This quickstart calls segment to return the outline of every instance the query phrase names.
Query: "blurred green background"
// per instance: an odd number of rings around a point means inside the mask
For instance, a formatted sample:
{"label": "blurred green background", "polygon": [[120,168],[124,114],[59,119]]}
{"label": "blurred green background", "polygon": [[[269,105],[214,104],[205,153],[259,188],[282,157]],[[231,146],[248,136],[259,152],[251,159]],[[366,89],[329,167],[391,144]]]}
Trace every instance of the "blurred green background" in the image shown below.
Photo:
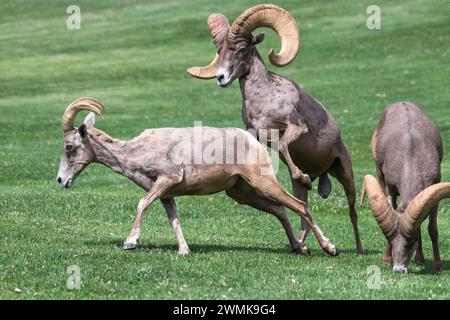
{"label": "blurred green background", "polygon": [[[353,235],[342,187],[333,179],[333,192],[328,200],[321,200],[315,191],[310,194],[310,207],[320,226],[341,250],[341,256],[331,258],[322,252],[312,236],[307,239],[313,253],[308,257],[290,254],[287,239],[278,221],[271,216],[237,204],[222,194],[204,197],[182,197],[177,201],[185,237],[193,252],[184,258],[176,255],[177,244],[162,206],[156,202],[147,212],[142,231],[141,246],[132,252],[122,251],[121,244],[131,227],[137,204],[144,192],[126,179],[99,165],[92,165],[80,176],[71,190],[61,190],[55,180],[63,141],[60,120],[65,107],[77,97],[94,96],[106,105],[107,115],[95,125],[116,138],[129,139],[149,127],[193,126],[195,121],[203,121],[204,125],[220,127],[241,127],[241,95],[237,81],[228,89],[220,89],[214,81],[200,81],[185,75],[186,67],[208,64],[215,52],[205,20],[213,12],[223,12],[231,22],[245,9],[259,2],[253,1],[166,0],[162,1],[6,1],[0,4],[0,299],[108,298],[181,299],[273,299],[450,298],[450,201],[441,205],[439,220],[443,272],[437,276],[432,269],[431,244],[424,225],[425,265],[412,264],[408,276],[398,276],[382,265],[384,239],[366,205],[359,213],[360,231],[367,255],[361,256],[355,253]],[[369,147],[370,138],[385,105],[401,100],[408,100],[419,104],[438,126],[448,152],[450,127],[450,8],[447,0],[378,1],[381,11],[381,30],[371,31],[366,26],[368,1],[272,1],[289,11],[298,22],[301,36],[301,52],[292,64],[284,68],[267,67],[296,81],[325,105],[337,120],[352,157],[358,191],[364,174],[375,173]],[[81,30],[68,30],[66,9],[71,3],[81,7]],[[65,270],[73,264],[81,268],[81,290],[70,290],[65,286],[69,275]],[[368,268],[371,264],[381,268],[381,289],[368,289]],[[279,48],[278,38],[271,30],[264,30],[267,38],[258,48],[264,58],[271,47]],[[446,155],[442,166],[443,180],[450,181],[450,161]],[[291,191],[287,172],[284,165],[279,174],[281,184]],[[299,230],[299,219],[290,212],[291,220]]]}

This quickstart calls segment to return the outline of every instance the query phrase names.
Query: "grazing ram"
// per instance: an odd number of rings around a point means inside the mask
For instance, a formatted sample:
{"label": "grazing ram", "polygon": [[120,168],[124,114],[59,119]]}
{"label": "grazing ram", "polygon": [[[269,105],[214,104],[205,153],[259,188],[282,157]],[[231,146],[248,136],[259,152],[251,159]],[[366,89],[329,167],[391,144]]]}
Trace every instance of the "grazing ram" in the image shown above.
{"label": "grazing ram", "polygon": [[[78,128],[74,128],[74,119],[80,110],[89,110],[101,115],[105,108],[101,103],[91,98],[81,98],[70,104],[65,111],[62,120],[64,135],[64,152],[61,157],[60,166],[57,180],[61,187],[70,188],[76,178],[86,166],[93,162],[100,163],[127,177],[148,192],[139,202],[134,224],[123,246],[124,249],[134,249],[137,245],[140,235],[140,227],[144,212],[149,205],[159,198],[165,209],[179,245],[179,254],[187,254],[189,250],[182,233],[175,204],[174,197],[184,195],[201,195],[225,191],[228,195],[239,203],[248,205],[272,214],[278,218],[285,230],[294,251],[303,253],[307,252],[307,248],[297,240],[293,233],[290,223],[284,210],[284,206],[290,208],[305,219],[310,225],[322,248],[330,255],[337,255],[336,248],[322,233],[311,216],[305,203],[295,198],[285,191],[277,182],[267,150],[248,132],[235,128],[222,129],[212,128],[204,128],[205,132],[200,141],[195,142],[196,128],[165,128],[145,130],[142,134],[129,141],[120,141],[93,127],[95,120],[95,114],[91,112]],[[198,153],[207,152],[208,144],[202,139],[227,136],[227,145],[241,145],[244,141],[244,147],[233,153],[232,161],[220,159],[215,163],[203,164],[197,157]],[[214,149],[215,154],[230,155],[230,150],[221,145],[222,150]],[[191,137],[194,137],[194,143],[191,144]]]}
{"label": "grazing ram", "polygon": [[[202,79],[216,78],[220,87],[227,87],[238,77],[243,98],[242,109],[242,117],[247,129],[254,129],[257,133],[261,130],[270,129],[280,130],[279,150],[283,161],[288,165],[295,197],[307,203],[312,181],[319,177],[318,192],[323,199],[327,198],[331,191],[331,184],[327,174],[334,176],[344,186],[358,253],[364,252],[360,241],[355,207],[356,195],[351,159],[345,146],[342,141],[337,123],[330,113],[316,100],[294,82],[267,69],[255,46],[263,41],[264,33],[253,37],[251,32],[260,27],[272,28],[279,35],[281,42],[281,50],[278,54],[271,50],[269,54],[269,61],[276,66],[284,66],[293,61],[299,49],[299,34],[295,20],[287,11],[274,5],[257,5],[243,12],[231,26],[223,14],[211,14],[207,21],[217,53],[212,63],[205,67],[192,67],[187,70],[189,75]],[[300,240],[303,244],[309,230],[308,225],[303,219]]]}
{"label": "grazing ram", "polygon": [[[416,248],[416,261],[421,263],[424,259],[422,248],[420,225],[429,216],[428,230],[432,243],[434,258],[434,267],[438,272],[441,268],[441,260],[439,251],[437,221],[438,205],[441,199],[450,197],[450,183],[439,183],[441,179],[440,165],[443,157],[443,149],[440,135],[435,125],[420,108],[413,104],[406,102],[400,102],[387,107],[383,113],[380,121],[372,138],[371,147],[376,166],[379,182],[374,177],[369,175],[365,177],[361,200],[362,204],[364,197],[364,193],[367,193],[373,213],[380,227],[388,241],[384,258],[385,264],[389,265],[393,264],[393,272],[407,272],[407,268]],[[397,207],[397,196],[400,196],[400,203]]]}

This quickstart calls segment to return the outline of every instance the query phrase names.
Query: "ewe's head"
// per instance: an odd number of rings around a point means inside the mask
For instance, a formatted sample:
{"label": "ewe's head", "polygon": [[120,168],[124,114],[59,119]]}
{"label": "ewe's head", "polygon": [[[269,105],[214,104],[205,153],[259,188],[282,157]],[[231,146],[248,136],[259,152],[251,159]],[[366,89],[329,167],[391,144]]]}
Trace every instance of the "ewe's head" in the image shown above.
{"label": "ewe's head", "polygon": [[215,45],[217,50],[216,58],[206,67],[192,67],[187,70],[188,74],[194,77],[202,79],[208,79],[217,78],[218,84],[223,87],[227,87],[236,79],[245,75],[249,72],[251,59],[255,54],[255,46],[264,40],[264,33],[253,37],[251,32],[260,27],[267,27],[273,29],[278,35],[281,41],[281,51],[276,54],[272,48],[269,53],[269,59],[272,64],[276,66],[284,66],[293,61],[299,50],[299,32],[295,20],[288,12],[281,8],[274,5],[258,5],[244,11],[231,26],[225,16],[221,14],[214,14],[210,15],[207,22]]}
{"label": "ewe's head", "polygon": [[402,212],[394,209],[383,192],[377,180],[373,176],[367,175],[364,179],[364,188],[363,192],[367,193],[373,214],[380,228],[391,246],[391,253],[393,261],[393,272],[406,273],[409,264],[417,247],[418,236],[421,224],[426,218],[432,208],[438,204],[441,199],[450,197],[450,183],[438,183],[427,188],[417,195]]}
{"label": "ewe's head", "polygon": [[[72,186],[76,178],[88,164],[95,160],[95,154],[89,141],[88,134],[88,130],[93,127],[95,120],[95,113],[100,115],[104,112],[104,108],[102,104],[96,100],[91,98],[80,98],[69,105],[65,111],[62,120],[62,125],[64,133],[64,151],[61,157],[59,170],[57,180],[61,187],[68,188]],[[94,111],[87,115],[83,123],[77,128],[74,127],[74,120],[76,116],[82,110],[87,110]]]}

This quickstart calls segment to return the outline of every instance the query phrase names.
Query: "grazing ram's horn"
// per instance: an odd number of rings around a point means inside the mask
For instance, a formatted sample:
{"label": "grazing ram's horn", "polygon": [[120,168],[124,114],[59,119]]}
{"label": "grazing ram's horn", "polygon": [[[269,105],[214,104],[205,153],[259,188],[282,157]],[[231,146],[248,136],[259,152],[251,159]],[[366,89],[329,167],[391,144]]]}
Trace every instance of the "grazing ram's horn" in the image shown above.
{"label": "grazing ram's horn", "polygon": [[363,187],[368,197],[372,212],[379,226],[388,240],[392,239],[396,232],[398,228],[398,215],[391,205],[387,199],[380,186],[376,178],[370,175],[366,175],[364,178],[364,185]]}
{"label": "grazing ram's horn", "polygon": [[62,119],[62,123],[63,131],[66,132],[70,131],[74,129],[74,121],[77,114],[82,110],[87,110],[92,111],[97,114],[101,116],[105,111],[104,107],[98,100],[91,98],[85,97],[87,98],[80,98],[72,102],[66,109],[63,115]]}
{"label": "grazing ram's horn", "polygon": [[281,49],[279,53],[275,53],[272,48],[269,53],[269,59],[272,64],[279,67],[284,66],[292,62],[298,53],[300,46],[300,40],[299,31],[295,19],[285,10],[277,6],[269,4],[264,4],[252,7],[243,12],[235,21],[230,29],[229,36],[232,40],[241,39],[248,39],[253,31],[260,27],[268,27],[275,31],[281,40]]}
{"label": "grazing ram's horn", "polygon": [[418,194],[409,204],[405,211],[401,216],[400,221],[400,225],[402,232],[406,235],[412,236],[416,234],[421,224],[434,206],[438,205],[439,201],[445,198],[450,198],[450,183],[447,182],[443,183],[439,183],[428,187]]}
{"label": "grazing ram's horn", "polygon": [[[230,27],[228,20],[223,14],[219,14],[215,13],[217,14],[212,14],[208,17],[207,22],[213,41],[218,50],[221,45],[222,41],[226,38]],[[218,60],[219,57],[217,53],[212,62],[208,65],[204,67],[192,67],[187,69],[187,73],[193,77],[201,79],[211,79],[216,77]]]}
{"label": "grazing ram's horn", "polygon": [[204,67],[193,67],[189,68],[186,72],[193,77],[201,79],[211,79],[216,77],[217,66],[218,64],[219,56],[217,53],[216,55],[212,62],[208,65]]}

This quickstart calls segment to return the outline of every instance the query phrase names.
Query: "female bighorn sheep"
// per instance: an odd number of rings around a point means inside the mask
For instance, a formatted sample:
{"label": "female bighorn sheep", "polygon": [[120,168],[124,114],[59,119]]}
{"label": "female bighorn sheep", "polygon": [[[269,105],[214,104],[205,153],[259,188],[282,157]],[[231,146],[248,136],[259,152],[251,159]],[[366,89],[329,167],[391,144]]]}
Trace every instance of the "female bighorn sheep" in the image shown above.
{"label": "female bighorn sheep", "polygon": [[[269,53],[269,60],[273,65],[281,67],[291,63],[299,50],[299,33],[295,20],[287,11],[274,5],[257,5],[243,12],[231,26],[223,14],[211,14],[207,21],[217,53],[211,64],[205,67],[192,67],[187,70],[188,74],[196,78],[205,79],[217,78],[218,84],[222,87],[227,87],[238,77],[243,98],[242,117],[247,129],[254,129],[257,133],[263,129],[281,130],[281,137],[278,143],[282,160],[288,165],[295,197],[307,202],[312,180],[319,178],[318,192],[322,198],[327,198],[331,191],[331,184],[327,174],[331,174],[343,185],[348,203],[350,216],[353,227],[357,250],[360,254],[364,252],[360,241],[355,207],[356,195],[351,161],[346,148],[341,139],[339,129],[335,120],[322,105],[294,82],[267,69],[255,46],[263,41],[264,33],[253,37],[251,32],[260,27],[269,27],[279,35],[281,42],[281,52],[276,54],[272,49]],[[303,243],[308,233],[308,226],[302,219],[302,229],[299,240]]]}
{"label": "female bighorn sheep", "polygon": [[[435,125],[420,108],[410,103],[402,102],[387,106],[372,138],[371,147],[376,166],[379,182],[371,175],[365,176],[363,190],[361,197],[361,204],[366,191],[375,218],[388,241],[385,253],[384,260],[387,265],[393,264],[393,272],[407,272],[407,267],[416,248],[416,261],[420,262],[424,260],[422,248],[420,227],[425,218],[429,216],[428,232],[431,237],[434,257],[434,267],[438,272],[441,268],[441,262],[439,250],[437,222],[438,204],[441,199],[450,197],[450,183],[439,183],[441,178],[440,166],[443,155],[441,138]],[[400,203],[397,208],[396,197],[400,195]]]}
{"label": "female bighorn sheep", "polygon": [[[65,111],[62,120],[64,135],[64,152],[61,157],[60,166],[57,180],[61,187],[70,188],[73,184],[75,179],[87,165],[93,162],[100,163],[127,177],[148,192],[139,202],[134,224],[123,246],[124,249],[135,249],[140,236],[140,227],[144,212],[149,205],[156,200],[160,199],[167,213],[179,246],[178,254],[187,254],[189,250],[182,233],[174,200],[174,196],[210,194],[223,191],[239,203],[248,205],[272,214],[278,218],[285,230],[294,251],[302,253],[307,252],[307,248],[295,238],[290,223],[284,210],[284,206],[288,207],[304,218],[310,225],[322,248],[330,255],[337,255],[336,248],[322,233],[308,211],[306,203],[296,199],[284,190],[277,182],[267,150],[250,134],[243,130],[234,128],[221,129],[213,128],[203,128],[205,134],[196,141],[196,128],[165,128],[145,130],[142,134],[129,141],[120,141],[93,127],[95,120],[95,113],[101,115],[105,109],[100,102],[91,98],[81,98],[70,104]],[[229,156],[230,148],[226,150],[222,144],[213,149],[216,162],[202,163],[203,158],[196,158],[204,152],[212,153],[210,146],[211,137],[227,137],[227,146],[238,146],[226,161],[217,155]],[[78,128],[74,128],[74,119],[80,110],[88,110],[92,111]],[[193,136],[195,143],[190,143]]]}

